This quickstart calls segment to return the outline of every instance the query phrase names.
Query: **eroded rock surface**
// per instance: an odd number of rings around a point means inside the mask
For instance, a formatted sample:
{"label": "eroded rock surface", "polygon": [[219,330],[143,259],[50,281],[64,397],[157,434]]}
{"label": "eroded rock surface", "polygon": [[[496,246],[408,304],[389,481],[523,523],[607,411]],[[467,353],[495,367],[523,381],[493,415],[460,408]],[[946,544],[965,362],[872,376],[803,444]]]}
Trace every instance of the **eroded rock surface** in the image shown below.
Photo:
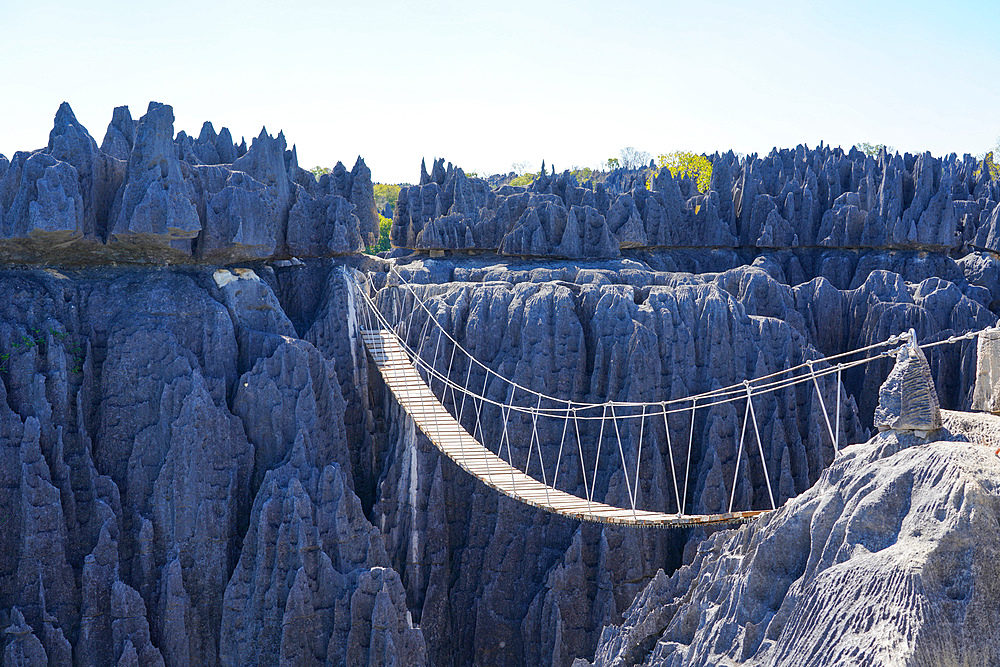
{"label": "eroded rock surface", "polygon": [[[391,568],[378,530],[366,518],[355,492],[345,406],[334,362],[296,334],[271,286],[277,282],[268,266],[230,271],[119,269],[7,270],[0,274],[0,287],[9,297],[0,309],[0,450],[0,501],[6,509],[0,540],[0,625],[5,629],[4,664],[156,665],[247,664],[233,648],[252,646],[268,664],[374,664],[381,660],[403,665],[427,664],[423,635],[410,619],[398,575]],[[339,329],[340,346],[353,366],[349,332]]]}
{"label": "eroded rock surface", "polygon": [[[967,443],[961,434],[970,418],[946,419],[945,427],[954,431],[948,438],[924,445],[914,436],[885,431],[866,443],[853,446],[825,472],[817,485],[772,515],[740,529],[718,533],[699,546],[693,562],[668,577],[661,571],[637,598],[620,626],[605,628],[593,665],[679,665],[733,662],[751,665],[897,664],[936,665],[949,663],[992,664],[1000,658],[994,629],[1000,618],[995,601],[1000,592],[1000,565],[993,555],[1000,546],[1000,462],[985,445]],[[999,434],[997,418],[982,416],[975,431]]]}
{"label": "eroded rock surface", "polygon": [[218,132],[207,122],[196,140],[182,131],[175,134],[173,108],[153,101],[144,115],[135,122],[126,107],[117,107],[100,148],[65,102],[60,106],[46,148],[15,153],[12,160],[0,159],[0,260],[32,263],[43,259],[69,265],[113,261],[142,262],[231,262],[295,256],[322,257],[352,254],[377,241],[378,225],[370,171],[360,156],[350,172],[340,163],[320,181],[298,166],[294,147],[289,150],[281,132],[275,138],[262,131],[249,148],[235,145],[228,128]]}
{"label": "eroded rock surface", "polygon": [[[764,454],[737,458],[742,403],[699,409],[693,423],[689,411],[620,432],[625,457],[644,452],[637,479],[626,479],[605,441],[594,497],[625,506],[633,482],[642,508],[710,512],[727,506],[769,508],[764,471],[787,510],[739,532],[645,531],[580,523],[542,513],[488,490],[436,451],[391,398],[360,345],[350,267],[368,269],[385,313],[417,312],[406,339],[445,372],[454,348],[434,335],[413,294],[484,364],[525,386],[579,401],[657,401],[724,386],[827,355],[871,345],[911,328],[923,343],[995,325],[1000,310],[1000,265],[989,249],[998,191],[971,157],[867,156],[826,148],[776,152],[764,158],[717,155],[708,192],[667,173],[615,172],[596,186],[546,172],[527,188],[494,187],[438,160],[397,202],[393,243],[423,250],[472,250],[481,256],[410,257],[389,263],[353,254],[377,235],[369,172],[362,160],[317,178],[298,167],[295,149],[265,131],[248,146],[207,123],[196,137],[174,132],[170,107],[155,104],[138,122],[119,107],[99,148],[64,105],[45,149],[0,160],[0,258],[50,263],[0,274],[0,498],[0,620],[5,664],[453,664],[570,665],[576,658],[626,661],[795,660],[832,613],[867,623],[872,595],[844,607],[822,591],[890,587],[897,615],[878,622],[916,638],[913,650],[994,658],[973,637],[997,593],[978,581],[980,550],[967,535],[988,530],[993,491],[957,441],[905,449],[906,436],[882,435],[877,456],[852,447],[838,462],[813,385],[755,398]],[[842,444],[867,440],[892,359],[822,378],[819,387]],[[967,409],[975,392],[977,343],[967,340],[929,348],[918,380],[933,379],[941,407]],[[525,461],[534,426],[545,443],[558,443],[561,423],[514,418],[508,426],[514,460]],[[451,373],[496,400],[527,402],[457,356]],[[860,638],[851,625],[829,662],[883,654],[886,645]],[[577,460],[569,456],[560,468],[559,487],[581,495],[585,489]],[[486,406],[480,438],[495,447],[504,425],[496,407]],[[946,428],[986,441],[998,434],[946,417]],[[585,457],[596,458],[599,429],[589,422],[580,430]],[[895,548],[912,542],[919,559],[909,564]],[[547,447],[541,456],[552,472],[558,448]],[[945,639],[931,632],[928,618],[951,630]],[[118,260],[155,266],[89,266]],[[462,420],[471,428],[476,413],[466,405]]]}
{"label": "eroded rock surface", "polygon": [[[466,177],[462,170],[437,159],[430,175],[423,166],[420,184],[402,189],[395,211],[391,241],[395,246],[418,249],[483,250],[509,255],[565,257],[613,257],[602,235],[622,249],[649,248],[728,248],[761,251],[772,249],[842,249],[857,252],[872,248],[948,252],[970,245],[998,251],[997,211],[1000,192],[981,162],[972,156],[936,158],[929,153],[868,156],[853,147],[849,152],[824,146],[812,149],[802,146],[739,159],[732,152],[708,156],[713,166],[711,183],[705,192],[699,192],[692,178],[674,178],[668,170],[614,171],[598,182],[579,184],[569,172],[558,175],[542,170],[531,186],[491,186],[486,179]],[[575,207],[589,207],[584,228],[594,230],[578,242],[575,228],[564,240],[565,222]]]}

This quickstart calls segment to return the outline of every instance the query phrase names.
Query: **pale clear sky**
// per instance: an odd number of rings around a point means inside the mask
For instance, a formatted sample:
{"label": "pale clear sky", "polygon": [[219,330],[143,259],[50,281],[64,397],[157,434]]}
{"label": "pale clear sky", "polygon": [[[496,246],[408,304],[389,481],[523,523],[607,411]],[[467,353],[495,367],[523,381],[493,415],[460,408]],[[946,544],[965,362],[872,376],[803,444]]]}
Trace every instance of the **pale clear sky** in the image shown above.
{"label": "pale clear sky", "polygon": [[0,154],[44,146],[59,102],[66,100],[99,143],[116,105],[127,104],[138,119],[151,99],[174,106],[175,129],[197,134],[204,119],[250,140],[264,126],[297,145],[301,166],[348,164],[362,154],[378,182],[416,181],[421,157],[442,156],[472,172],[502,172],[516,162],[592,167],[629,145],[655,154],[672,150],[766,152],[773,146],[882,142],[909,151],[980,153],[994,146],[1000,133],[1000,7],[994,2],[814,2],[520,1],[327,2],[310,0],[265,1],[0,0]]}

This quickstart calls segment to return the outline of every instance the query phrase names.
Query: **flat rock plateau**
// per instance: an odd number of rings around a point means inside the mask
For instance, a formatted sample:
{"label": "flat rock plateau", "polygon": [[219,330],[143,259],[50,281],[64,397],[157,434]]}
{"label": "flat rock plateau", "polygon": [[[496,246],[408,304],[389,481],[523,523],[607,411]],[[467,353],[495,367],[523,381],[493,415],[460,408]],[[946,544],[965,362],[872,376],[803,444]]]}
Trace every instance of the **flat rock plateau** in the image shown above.
{"label": "flat rock plateau", "polygon": [[[100,145],[62,104],[45,148],[0,157],[0,587],[0,665],[687,665],[1000,664],[1000,431],[993,416],[967,411],[995,400],[977,388],[978,343],[971,339],[930,348],[918,374],[943,423],[926,438],[888,428],[885,399],[893,359],[885,358],[820,382],[826,405],[841,404],[837,429],[848,446],[836,457],[815,389],[808,385],[756,398],[764,461],[780,510],[730,528],[644,529],[583,523],[537,510],[489,490],[437,451],[396,403],[363,349],[353,318],[352,271],[368,272],[381,304],[413,305],[402,276],[454,338],[493,371],[533,389],[576,401],[659,401],[723,387],[913,330],[923,343],[996,325],[1000,309],[1000,184],[976,157],[849,152],[821,145],[747,156],[716,153],[708,191],[665,170],[613,171],[597,184],[544,170],[529,187],[495,186],[438,159],[398,195],[386,258],[361,254],[379,235],[371,172],[361,158],[318,178],[298,165],[295,148],[265,130],[248,145],[206,122],[197,138],[174,132],[172,108],[153,102],[139,120],[119,106]],[[670,463],[691,470],[684,502],[691,513],[723,512],[736,473],[754,482],[738,487],[738,506],[768,508],[763,465],[737,456],[742,406],[728,404],[697,412],[690,449],[669,460],[665,435],[685,443],[692,426],[685,415],[671,417],[651,446],[623,432],[628,452],[645,449],[636,494],[643,509],[676,512]],[[627,483],[608,452],[592,487],[600,502],[626,506]],[[515,458],[526,458],[533,424],[514,420],[509,439]],[[429,354],[436,341],[419,337],[427,313],[416,313],[409,341]],[[496,443],[503,420],[487,409],[481,439]],[[567,466],[559,487],[584,495],[581,473]],[[558,442],[559,434],[543,424],[539,441]]]}

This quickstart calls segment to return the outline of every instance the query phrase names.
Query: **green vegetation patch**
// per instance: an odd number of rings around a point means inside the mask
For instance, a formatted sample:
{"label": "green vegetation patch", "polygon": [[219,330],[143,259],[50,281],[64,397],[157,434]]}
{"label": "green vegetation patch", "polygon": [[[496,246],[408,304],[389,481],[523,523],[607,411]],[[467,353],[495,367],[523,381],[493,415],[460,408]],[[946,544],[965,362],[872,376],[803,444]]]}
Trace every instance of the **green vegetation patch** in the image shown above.
{"label": "green vegetation patch", "polygon": [[712,163],[702,155],[687,151],[676,151],[658,156],[658,163],[661,168],[666,167],[671,173],[674,178],[681,177],[690,177],[694,179],[699,192],[707,192],[710,186],[712,173]]}

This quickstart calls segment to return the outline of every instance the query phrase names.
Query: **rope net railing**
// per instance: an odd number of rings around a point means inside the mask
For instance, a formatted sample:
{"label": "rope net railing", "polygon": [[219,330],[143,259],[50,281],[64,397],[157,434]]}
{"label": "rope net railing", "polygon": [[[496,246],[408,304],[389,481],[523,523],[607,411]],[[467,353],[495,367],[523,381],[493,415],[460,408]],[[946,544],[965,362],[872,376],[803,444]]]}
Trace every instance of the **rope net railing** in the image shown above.
{"label": "rope net railing", "polygon": [[[469,351],[449,331],[440,306],[421,296],[428,286],[412,284],[393,268],[387,277],[389,289],[375,290],[362,273],[348,276],[356,301],[352,304],[354,323],[360,331],[380,334],[364,338],[371,352],[405,361],[415,369],[420,381],[407,380],[403,392],[424,384],[433,396],[419,399],[439,403],[456,425],[480,446],[503,461],[516,497],[518,482],[529,487],[531,478],[540,481],[546,493],[564,488],[591,506],[599,499],[615,498],[636,516],[654,506],[665,514],[686,518],[691,492],[691,465],[699,416],[723,410],[743,411],[735,460],[730,478],[723,481],[727,496],[722,507],[727,515],[737,509],[736,501],[749,506],[759,488],[768,509],[776,509],[776,461],[767,459],[756,403],[767,395],[779,395],[787,390],[815,392],[821,415],[820,427],[837,457],[842,446],[842,405],[847,395],[842,385],[843,373],[895,355],[902,345],[917,345],[913,330],[843,353],[812,359],[729,386],[658,401],[578,401],[545,394],[501,375]],[[997,328],[993,327],[919,345],[928,348],[968,340]],[[687,442],[675,443],[670,431],[685,433]],[[643,462],[656,469],[642,476]],[[511,469],[524,473],[524,479],[511,473]],[[498,460],[487,457],[498,470]]]}

